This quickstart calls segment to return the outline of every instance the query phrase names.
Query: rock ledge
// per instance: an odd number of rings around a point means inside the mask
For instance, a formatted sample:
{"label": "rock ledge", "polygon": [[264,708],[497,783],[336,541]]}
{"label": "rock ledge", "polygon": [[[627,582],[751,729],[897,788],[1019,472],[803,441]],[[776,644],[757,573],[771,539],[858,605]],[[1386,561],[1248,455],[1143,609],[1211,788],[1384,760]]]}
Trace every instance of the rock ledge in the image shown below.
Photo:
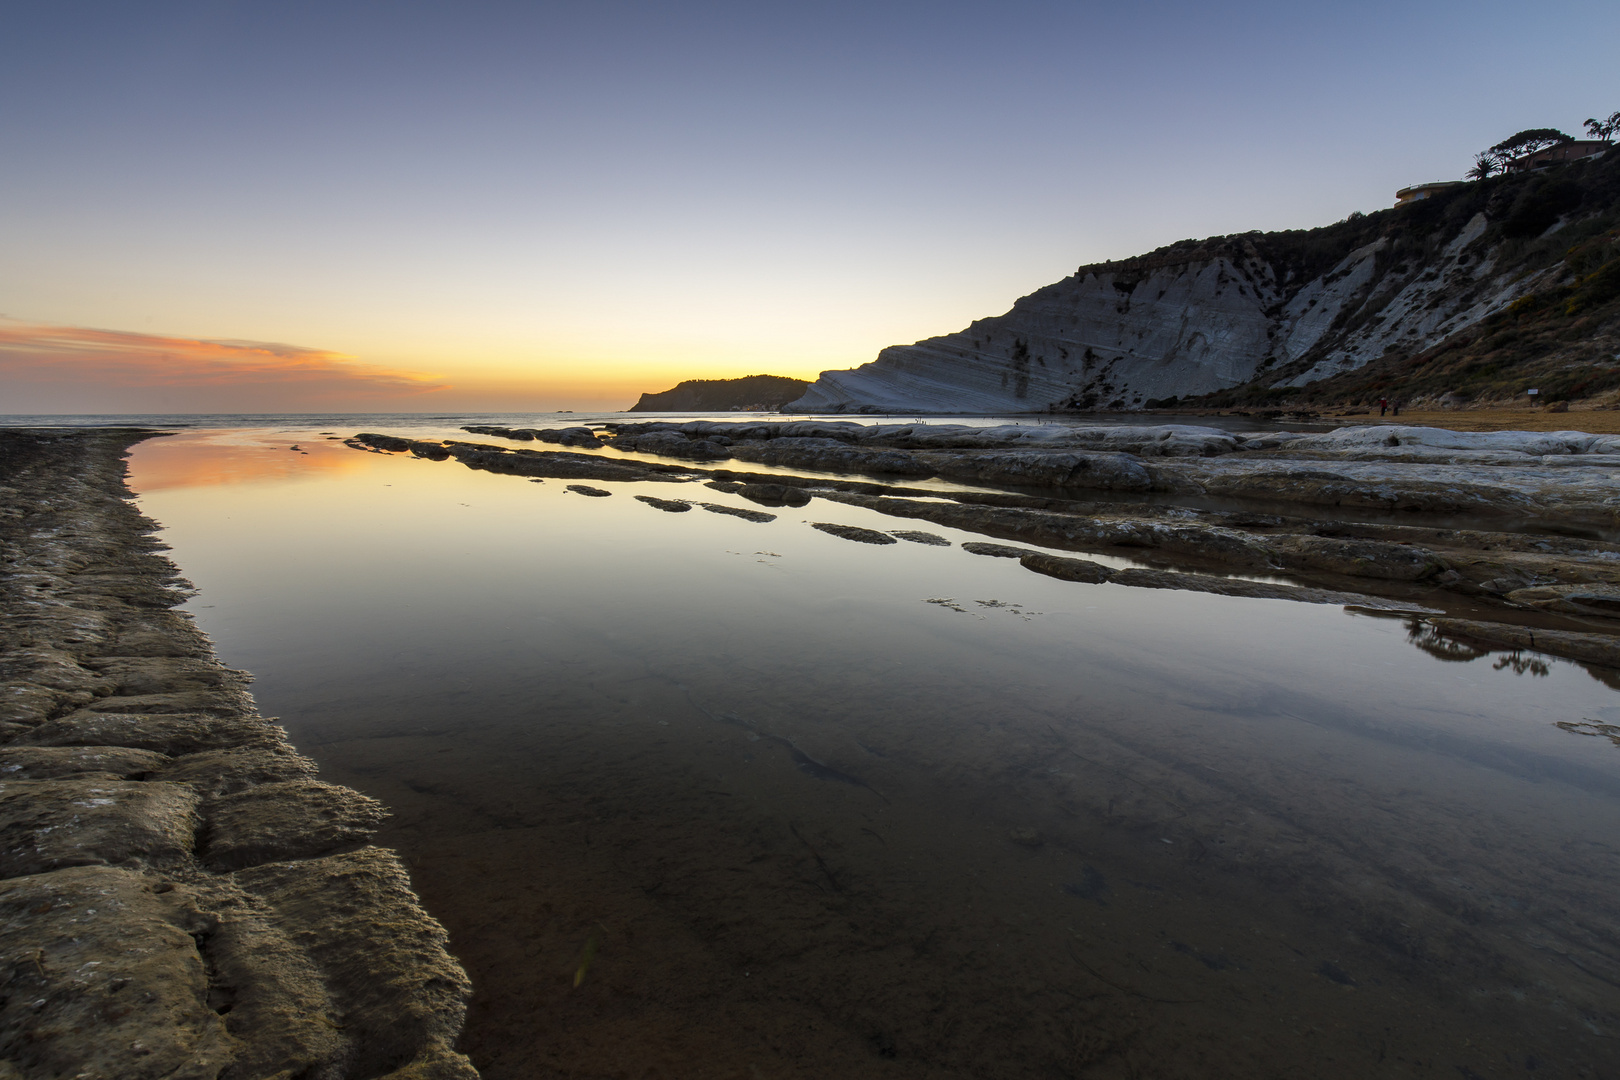
{"label": "rock ledge", "polygon": [[73,1077],[83,1080],[346,1080],[474,1080],[478,1073],[456,1049],[471,983],[447,949],[444,929],[422,910],[398,856],[368,842],[387,812],[362,793],[314,780],[315,765],[292,748],[281,729],[255,712],[246,674],[223,667],[189,617],[172,609],[190,594],[123,485],[125,451],[153,431],[0,430],[0,957],[0,1079]]}

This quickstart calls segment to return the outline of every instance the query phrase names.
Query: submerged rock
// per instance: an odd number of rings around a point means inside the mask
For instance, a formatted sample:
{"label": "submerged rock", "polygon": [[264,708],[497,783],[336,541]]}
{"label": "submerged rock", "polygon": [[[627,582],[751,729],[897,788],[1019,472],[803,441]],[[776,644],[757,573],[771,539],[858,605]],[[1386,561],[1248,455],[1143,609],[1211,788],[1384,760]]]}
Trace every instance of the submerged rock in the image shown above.
{"label": "submerged rock", "polygon": [[1327,604],[1377,610],[1389,610],[1419,613],[1434,613],[1435,609],[1416,604],[1393,602],[1368,595],[1209,575],[1137,568],[1128,568],[1114,573],[1109,579],[1114,584],[1130,587],[1192,591],[1219,595],[1260,599],[1277,599],[1308,603]]}
{"label": "submerged rock", "polygon": [[985,556],[1003,558],[1022,559],[1026,556],[1036,554],[1028,549],[999,544],[983,542],[966,542],[961,545],[964,550],[970,553]]}
{"label": "submerged rock", "polygon": [[822,532],[848,540],[875,545],[891,545],[897,543],[896,539],[887,533],[855,526],[827,523],[812,522],[811,527]]}
{"label": "submerged rock", "polygon": [[1101,583],[1110,580],[1116,572],[1111,568],[1088,560],[1061,557],[1041,552],[1027,551],[1020,555],[1021,565],[1028,569],[1063,580],[1090,583]]}
{"label": "submerged rock", "polygon": [[811,494],[800,487],[769,483],[745,483],[737,487],[735,493],[744,498],[762,505],[777,506],[805,506],[811,501]]}
{"label": "submerged rock", "polygon": [[597,498],[610,496],[612,493],[607,490],[581,484],[572,484],[567,486],[566,490],[583,495]]}
{"label": "submerged rock", "polygon": [[722,504],[700,503],[701,508],[713,513],[737,517],[756,523],[764,523],[776,520],[776,515],[747,509],[728,506]]}
{"label": "submerged rock", "polygon": [[676,513],[689,511],[692,507],[692,503],[676,500],[669,500],[647,495],[634,495],[635,499],[663,511]]}
{"label": "submerged rock", "polygon": [[892,530],[889,534],[903,540],[924,545],[948,547],[953,545],[945,538],[929,532],[914,530]]}

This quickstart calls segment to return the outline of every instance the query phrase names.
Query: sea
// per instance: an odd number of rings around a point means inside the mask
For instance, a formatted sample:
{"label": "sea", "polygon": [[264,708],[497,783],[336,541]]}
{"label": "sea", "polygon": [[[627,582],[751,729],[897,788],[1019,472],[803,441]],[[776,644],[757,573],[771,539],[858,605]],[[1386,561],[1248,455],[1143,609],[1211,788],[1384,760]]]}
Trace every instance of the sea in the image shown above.
{"label": "sea", "polygon": [[[376,841],[397,850],[475,984],[462,1048],[487,1077],[1405,1077],[1620,1077],[1620,673],[1531,652],[1490,652],[1439,639],[1416,617],[1330,606],[1058,581],[960,547],[979,536],[927,524],[932,538],[861,544],[810,527],[817,523],[916,531],[918,524],[818,498],[805,507],[766,508],[699,483],[588,482],[607,494],[344,445],[357,431],[488,441],[462,425],[559,426],[661,419],[654,414],[4,417],[0,425],[143,426],[165,432],[132,448],[128,483],[196,593],[186,605],[226,663],[255,674],[254,695],[328,778],[384,800],[393,814]],[[663,511],[637,495],[774,514],[765,522],[709,510]],[[1037,417],[927,418],[927,422],[1036,423]],[[1121,549],[1085,557],[1116,566],[1144,565]]]}

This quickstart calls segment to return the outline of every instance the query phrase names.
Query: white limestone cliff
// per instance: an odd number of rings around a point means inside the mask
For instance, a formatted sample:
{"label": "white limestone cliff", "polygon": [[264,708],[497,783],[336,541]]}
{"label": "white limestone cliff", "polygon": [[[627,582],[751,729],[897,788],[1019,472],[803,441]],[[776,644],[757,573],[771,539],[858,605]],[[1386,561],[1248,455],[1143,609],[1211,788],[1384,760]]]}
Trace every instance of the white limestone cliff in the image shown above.
{"label": "white limestone cliff", "polygon": [[975,322],[963,331],[883,350],[876,360],[853,370],[825,371],[788,410],[796,412],[934,413],[949,412],[1006,413],[1142,408],[1154,400],[1195,396],[1245,383],[1266,372],[1283,374],[1277,385],[1296,386],[1361,366],[1394,350],[1421,351],[1535,288],[1543,275],[1498,274],[1483,212],[1425,237],[1433,253],[1421,259],[1393,249],[1387,236],[1376,236],[1314,273],[1296,248],[1259,234],[1177,245],[1142,258],[1092,266],[1021,299],[1004,315]]}

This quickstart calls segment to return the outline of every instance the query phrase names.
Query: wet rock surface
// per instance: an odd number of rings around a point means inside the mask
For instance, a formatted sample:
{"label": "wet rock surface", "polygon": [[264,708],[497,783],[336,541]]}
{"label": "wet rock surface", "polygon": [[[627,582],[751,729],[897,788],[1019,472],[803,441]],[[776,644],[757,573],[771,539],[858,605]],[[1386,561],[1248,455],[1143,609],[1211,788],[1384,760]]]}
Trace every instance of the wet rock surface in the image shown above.
{"label": "wet rock surface", "polygon": [[635,499],[662,511],[676,513],[685,512],[692,509],[692,504],[684,501],[663,499],[654,496],[642,495],[635,495]]}
{"label": "wet rock surface", "polygon": [[[148,432],[14,429],[0,432],[0,760],[0,1073],[8,1077],[336,1078],[394,1076],[475,1077],[473,1068],[455,1049],[470,989],[437,924],[422,911],[393,853],[366,845],[386,812],[367,796],[313,779],[314,768],[254,706],[244,674],[219,665],[206,638],[175,607],[190,594],[123,487],[123,455]],[[449,458],[450,449],[380,435],[370,449]]]}
{"label": "wet rock surface", "polygon": [[518,441],[536,441],[545,443],[594,449],[604,445],[587,426],[575,426],[556,429],[512,428],[489,425],[469,425],[461,428],[469,433],[509,438]]}
{"label": "wet rock surface", "polygon": [[962,545],[964,551],[977,555],[999,558],[1021,559],[1028,555],[1036,554],[1028,549],[999,544],[983,542],[969,542]]}
{"label": "wet rock surface", "polygon": [[943,537],[925,531],[913,530],[892,530],[890,534],[902,540],[929,546],[947,547],[951,546],[951,542]]}
{"label": "wet rock surface", "polygon": [[756,523],[766,523],[776,520],[776,515],[722,504],[710,503],[698,503],[705,510],[713,513],[740,518],[744,520]]}
{"label": "wet rock surface", "polygon": [[833,523],[819,523],[811,523],[811,527],[819,531],[848,540],[875,545],[890,545],[898,542],[893,536],[879,531],[856,526]]}
{"label": "wet rock surface", "polygon": [[998,485],[1162,493],[1342,507],[1504,517],[1529,514],[1610,527],[1620,526],[1620,501],[1612,481],[1620,456],[1620,438],[1575,432],[1509,432],[1467,433],[1401,426],[1350,428],[1324,434],[1266,433],[1239,434],[1189,425],[1140,426],[1010,425],[977,428],[947,424],[861,424],[850,422],[698,422],[607,425],[613,447],[648,454],[751,461],[773,466],[886,476],[935,477]]}

